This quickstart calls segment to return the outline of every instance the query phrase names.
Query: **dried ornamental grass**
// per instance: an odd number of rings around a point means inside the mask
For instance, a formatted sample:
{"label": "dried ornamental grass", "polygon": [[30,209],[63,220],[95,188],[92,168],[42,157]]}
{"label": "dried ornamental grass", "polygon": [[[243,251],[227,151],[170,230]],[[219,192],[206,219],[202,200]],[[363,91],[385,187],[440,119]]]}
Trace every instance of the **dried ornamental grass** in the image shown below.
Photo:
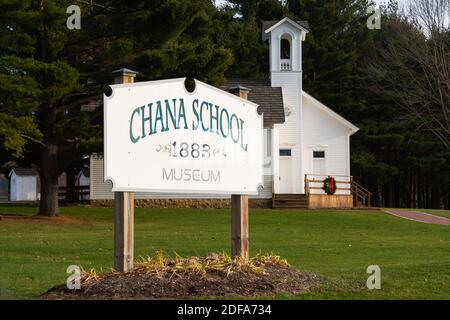
{"label": "dried ornamental grass", "polygon": [[[277,255],[271,254],[259,254],[249,259],[245,259],[240,257],[232,257],[226,253],[211,253],[205,257],[192,257],[184,258],[175,253],[175,258],[166,258],[162,251],[156,251],[154,256],[142,257],[136,262],[133,270],[127,274],[146,274],[160,278],[167,277],[185,277],[194,275],[197,276],[205,276],[209,272],[213,272],[227,276],[234,273],[243,273],[266,274],[265,267],[268,265],[274,265],[290,267],[289,263],[284,259]],[[95,269],[81,270],[81,280],[86,289],[105,278],[118,273],[114,271],[107,274],[98,274]]]}
{"label": "dried ornamental grass", "polygon": [[240,257],[232,257],[226,253],[212,253],[204,257],[182,257],[176,253],[174,258],[165,257],[162,251],[158,251],[152,256],[142,257],[136,262],[133,271],[124,273],[112,271],[107,273],[97,272],[93,269],[81,271],[81,290],[70,291],[62,284],[54,287],[44,294],[44,298],[101,298],[124,299],[135,298],[143,299],[156,298],[184,298],[194,296],[261,296],[279,293],[296,294],[311,291],[318,285],[318,280],[315,275],[291,268],[286,260],[277,255],[271,254],[260,254],[249,259],[244,259]]}

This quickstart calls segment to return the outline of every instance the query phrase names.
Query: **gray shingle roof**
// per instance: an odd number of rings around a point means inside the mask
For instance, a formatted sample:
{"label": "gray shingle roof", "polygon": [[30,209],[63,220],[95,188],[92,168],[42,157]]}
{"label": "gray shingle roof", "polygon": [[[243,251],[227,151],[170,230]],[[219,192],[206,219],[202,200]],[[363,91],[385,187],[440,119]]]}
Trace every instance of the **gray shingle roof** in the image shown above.
{"label": "gray shingle roof", "polygon": [[14,170],[15,174],[19,176],[37,176],[38,174],[37,170],[33,168],[14,168],[10,171]]}
{"label": "gray shingle roof", "polygon": [[220,88],[223,90],[227,90],[231,88],[241,86],[250,89],[248,97],[249,100],[259,105],[260,111],[263,112],[264,126],[269,127],[276,123],[285,123],[285,117],[283,99],[282,91],[281,87],[271,87],[269,80],[236,79],[227,79],[225,84]]}
{"label": "gray shingle roof", "polygon": [[[263,40],[267,40],[268,39],[268,35],[265,32],[265,31],[280,21],[281,20],[265,20],[267,21],[262,21],[262,38]],[[309,31],[310,31],[309,21],[294,21],[302,27]]]}
{"label": "gray shingle roof", "polygon": [[[260,110],[264,115],[264,126],[269,127],[276,123],[284,123],[285,119],[283,99],[282,91],[281,87],[271,87],[269,80],[238,79],[227,79],[224,85],[219,88],[226,91],[234,87],[244,87],[250,89],[248,99],[260,106]],[[86,111],[91,111],[101,106],[103,101],[100,99],[97,100],[93,99],[90,103],[85,105],[84,107]],[[23,169],[22,167],[17,169]]]}

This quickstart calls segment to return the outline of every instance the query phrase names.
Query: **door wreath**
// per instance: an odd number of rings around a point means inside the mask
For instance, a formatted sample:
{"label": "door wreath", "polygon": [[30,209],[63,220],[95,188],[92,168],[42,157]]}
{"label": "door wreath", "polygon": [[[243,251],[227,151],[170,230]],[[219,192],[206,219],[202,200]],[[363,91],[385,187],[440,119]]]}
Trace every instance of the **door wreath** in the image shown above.
{"label": "door wreath", "polygon": [[329,176],[324,180],[323,181],[323,185],[322,189],[329,195],[333,195],[336,191],[337,185],[336,187],[336,182],[334,178],[334,177]]}

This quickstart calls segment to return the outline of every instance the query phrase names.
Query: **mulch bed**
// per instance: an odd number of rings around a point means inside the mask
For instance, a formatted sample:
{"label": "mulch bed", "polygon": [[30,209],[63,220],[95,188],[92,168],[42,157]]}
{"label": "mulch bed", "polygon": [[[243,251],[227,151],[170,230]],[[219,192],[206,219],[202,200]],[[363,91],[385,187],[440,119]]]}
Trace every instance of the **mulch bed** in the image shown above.
{"label": "mulch bed", "polygon": [[246,297],[269,297],[278,294],[290,294],[294,295],[309,292],[319,285],[319,279],[313,274],[307,273],[291,268],[288,264],[272,259],[259,260],[255,258],[248,264],[239,260],[223,264],[223,255],[212,254],[204,258],[194,257],[176,260],[168,260],[163,263],[164,267],[150,267],[145,262],[137,264],[134,271],[127,273],[121,273],[113,272],[100,275],[87,273],[82,275],[81,290],[68,290],[65,284],[55,286],[41,296],[45,299],[173,299],[187,299],[198,296],[211,297],[239,296]]}

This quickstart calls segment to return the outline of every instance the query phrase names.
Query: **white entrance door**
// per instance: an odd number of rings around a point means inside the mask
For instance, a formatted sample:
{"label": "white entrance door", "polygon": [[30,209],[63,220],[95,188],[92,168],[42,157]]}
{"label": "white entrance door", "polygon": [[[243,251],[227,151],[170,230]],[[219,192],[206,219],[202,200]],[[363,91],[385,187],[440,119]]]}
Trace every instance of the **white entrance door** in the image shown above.
{"label": "white entrance door", "polygon": [[293,193],[293,179],[292,166],[291,149],[280,149],[279,168],[279,193],[286,194]]}

